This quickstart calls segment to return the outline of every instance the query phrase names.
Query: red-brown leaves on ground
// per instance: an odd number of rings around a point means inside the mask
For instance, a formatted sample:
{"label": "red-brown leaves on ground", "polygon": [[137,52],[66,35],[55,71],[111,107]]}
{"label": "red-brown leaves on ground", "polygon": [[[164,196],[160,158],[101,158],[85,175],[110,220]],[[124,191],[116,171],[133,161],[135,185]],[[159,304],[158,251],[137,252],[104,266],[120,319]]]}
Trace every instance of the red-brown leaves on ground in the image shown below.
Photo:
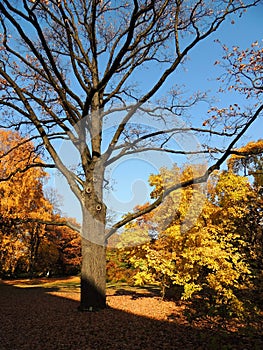
{"label": "red-brown leaves on ground", "polygon": [[108,302],[109,308],[96,312],[81,313],[77,311],[79,295],[76,279],[56,280],[47,279],[28,281],[5,281],[0,284],[0,305],[1,309],[0,330],[0,350],[46,349],[63,350],[126,349],[134,350],[171,349],[232,349],[261,349],[263,345],[259,335],[254,333],[244,335],[233,325],[232,330],[229,324],[224,330],[211,318],[190,324],[183,315],[184,305],[162,300],[157,294],[155,289],[115,288],[108,288]]}

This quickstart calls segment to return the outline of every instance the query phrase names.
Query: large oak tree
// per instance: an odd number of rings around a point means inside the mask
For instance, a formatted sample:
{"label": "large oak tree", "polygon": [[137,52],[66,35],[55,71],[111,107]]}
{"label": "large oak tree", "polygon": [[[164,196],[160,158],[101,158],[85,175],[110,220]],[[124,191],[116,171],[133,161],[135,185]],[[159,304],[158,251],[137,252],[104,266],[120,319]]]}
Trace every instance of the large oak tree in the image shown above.
{"label": "large oak tree", "polygon": [[[234,111],[230,111],[230,123],[220,117],[228,111],[215,111],[223,125],[221,129],[217,128],[209,121],[205,120],[206,129],[191,129],[209,134],[232,135],[233,139],[221,157],[201,176],[176,185],[162,193],[156,201],[142,210],[128,215],[105,234],[106,208],[103,198],[105,168],[121,158],[133,153],[145,151],[177,153],[173,143],[168,142],[178,131],[188,133],[190,129],[178,124],[177,116],[201,97],[197,94],[187,101],[180,100],[180,89],[173,87],[154,109],[148,105],[167,85],[168,78],[172,76],[176,82],[176,73],[191,50],[217,30],[228,16],[258,4],[258,0],[244,2],[237,0],[211,1],[207,0],[139,0],[117,1],[87,0],[2,0],[0,4],[1,41],[0,59],[1,127],[14,128],[31,135],[29,140],[34,140],[37,152],[41,153],[43,149],[49,156],[41,166],[56,167],[64,176],[81,205],[83,217],[81,232],[82,244],[81,309],[103,308],[106,304],[105,289],[105,247],[107,239],[114,231],[131,220],[159,205],[164,197],[177,188],[197,182],[205,181],[211,172],[220,166],[230,153],[235,143],[258,116],[262,108],[252,111],[247,120],[245,115],[233,119]],[[79,155],[79,164],[75,167],[68,167],[58,151],[58,140],[69,140]],[[140,86],[135,83],[143,73],[143,67],[155,71],[150,81]],[[137,121],[142,112],[144,117],[142,125]],[[162,124],[154,128],[156,121]],[[213,150],[204,148],[203,153]],[[241,114],[236,108],[235,115]],[[38,165],[33,163],[26,168]]]}

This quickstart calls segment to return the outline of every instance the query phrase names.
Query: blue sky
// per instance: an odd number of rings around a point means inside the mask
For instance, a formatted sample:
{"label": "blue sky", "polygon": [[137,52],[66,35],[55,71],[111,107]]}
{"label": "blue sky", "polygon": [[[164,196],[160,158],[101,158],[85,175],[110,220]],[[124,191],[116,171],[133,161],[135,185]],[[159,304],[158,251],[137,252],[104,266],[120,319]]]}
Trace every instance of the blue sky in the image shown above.
{"label": "blue sky", "polygon": [[[240,96],[234,96],[229,91],[224,94],[218,94],[217,91],[219,86],[216,79],[220,74],[220,68],[214,65],[214,62],[219,59],[220,60],[223,54],[224,54],[220,45],[214,40],[219,39],[222,44],[224,44],[230,48],[233,46],[238,46],[242,49],[247,49],[254,41],[262,42],[263,38],[263,24],[262,20],[263,16],[263,4],[261,5],[250,9],[244,14],[239,19],[238,15],[234,17],[235,25],[231,24],[231,20],[229,17],[219,30],[206,40],[193,49],[190,55],[188,64],[190,69],[182,75],[182,82],[188,86],[191,85],[193,89],[199,88],[201,90],[211,90],[211,96],[215,96],[218,100],[217,104],[225,107],[230,104],[237,103],[241,105],[248,102],[243,100],[245,99]],[[262,118],[250,129],[246,136],[246,138],[258,139],[263,137],[262,126]],[[206,106],[204,105],[204,111],[206,110]],[[201,108],[200,113],[204,112]],[[192,84],[188,83],[192,80]]]}
{"label": "blue sky", "polygon": [[[222,57],[223,52],[219,44],[213,40],[219,39],[222,43],[230,47],[234,46],[238,46],[242,49],[249,47],[255,40],[262,41],[263,37],[263,26],[262,22],[263,14],[263,5],[251,9],[240,18],[235,17],[235,25],[231,24],[231,19],[226,20],[221,29],[206,40],[198,45],[190,54],[184,71],[175,74],[168,80],[167,85],[177,83],[185,86],[185,91],[192,92],[198,90],[205,91],[210,90],[210,95],[216,97],[218,105],[225,106],[236,103],[242,105],[244,100],[236,95],[233,95],[228,92],[224,94],[218,94],[217,91],[219,87],[217,77],[220,73],[220,68],[213,63]],[[130,210],[137,204],[142,204],[148,200],[150,191],[147,181],[149,174],[158,172],[157,166],[162,165],[171,166],[170,158],[160,158],[156,159],[149,157],[149,159],[137,157],[137,159],[132,158],[124,160],[110,169],[110,177],[114,180],[113,189],[109,191],[105,198],[109,209],[115,209],[118,217]],[[69,195],[70,191],[60,177],[53,176],[50,183],[54,187],[64,196],[64,205],[61,210],[69,216],[72,217],[80,218],[80,210],[78,205],[73,197]],[[263,137],[262,126],[262,118],[252,127],[251,127],[243,140],[243,144],[251,140],[256,140]],[[194,111],[196,118],[202,117],[209,107],[206,103],[201,103]],[[153,80],[155,72],[148,70],[145,74],[141,73],[141,83],[145,82],[149,83]]]}

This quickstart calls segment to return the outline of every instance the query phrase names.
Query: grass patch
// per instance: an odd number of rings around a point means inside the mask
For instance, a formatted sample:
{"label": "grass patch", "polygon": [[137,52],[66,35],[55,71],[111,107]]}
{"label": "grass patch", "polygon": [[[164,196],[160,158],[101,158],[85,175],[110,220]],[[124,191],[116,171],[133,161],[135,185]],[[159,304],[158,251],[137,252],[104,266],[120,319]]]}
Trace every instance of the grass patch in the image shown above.
{"label": "grass patch", "polygon": [[9,285],[11,285],[15,287],[24,288],[40,288],[38,287],[44,288],[51,289],[49,288],[60,289],[79,289],[80,287],[80,279],[77,275],[72,277],[62,278],[41,278],[12,280],[4,281],[4,284]]}

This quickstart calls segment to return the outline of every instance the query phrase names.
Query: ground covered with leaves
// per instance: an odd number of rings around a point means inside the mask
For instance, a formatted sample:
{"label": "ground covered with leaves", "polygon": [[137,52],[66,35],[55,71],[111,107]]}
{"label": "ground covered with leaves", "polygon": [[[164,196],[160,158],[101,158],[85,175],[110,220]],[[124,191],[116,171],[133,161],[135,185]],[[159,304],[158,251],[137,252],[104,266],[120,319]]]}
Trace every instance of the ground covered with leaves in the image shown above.
{"label": "ground covered with leaves", "polygon": [[190,322],[185,314],[186,304],[181,302],[165,301],[161,299],[156,288],[135,288],[124,285],[109,286],[107,296],[109,308],[96,312],[77,312],[79,301],[79,280],[75,278],[54,280],[50,279],[4,281],[0,281],[0,350],[21,350],[26,349],[43,350],[55,349],[59,350],[120,349],[139,350],[166,349],[189,349],[252,350],[263,349],[262,324],[242,325],[234,320],[223,322],[216,318],[201,318]]}

